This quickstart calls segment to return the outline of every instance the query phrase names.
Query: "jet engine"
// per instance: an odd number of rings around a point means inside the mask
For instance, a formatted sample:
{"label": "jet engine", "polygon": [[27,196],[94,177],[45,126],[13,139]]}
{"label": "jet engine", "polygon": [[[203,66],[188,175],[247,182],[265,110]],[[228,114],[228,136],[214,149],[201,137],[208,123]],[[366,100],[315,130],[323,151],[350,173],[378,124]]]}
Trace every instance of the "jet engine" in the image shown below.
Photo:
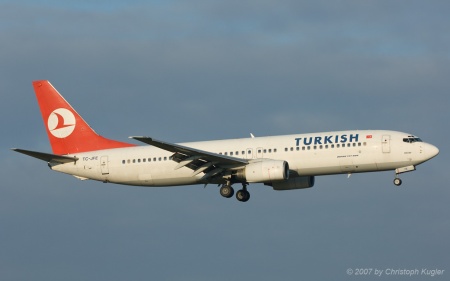
{"label": "jet engine", "polygon": [[236,176],[239,180],[249,182],[249,183],[256,182],[262,182],[281,181],[289,179],[289,166],[286,161],[276,160],[264,160],[259,162],[250,163],[243,168],[236,172]]}
{"label": "jet engine", "polygon": [[313,187],[315,182],[315,177],[313,176],[302,176],[298,177],[293,177],[288,179],[284,181],[274,181],[266,184],[272,186],[274,190],[286,190],[301,189]]}

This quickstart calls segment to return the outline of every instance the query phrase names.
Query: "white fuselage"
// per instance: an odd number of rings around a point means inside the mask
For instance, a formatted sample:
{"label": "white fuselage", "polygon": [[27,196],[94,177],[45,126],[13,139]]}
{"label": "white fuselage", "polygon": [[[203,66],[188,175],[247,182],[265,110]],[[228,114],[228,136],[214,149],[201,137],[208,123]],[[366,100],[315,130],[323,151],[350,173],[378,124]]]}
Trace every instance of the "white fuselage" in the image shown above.
{"label": "white fuselage", "polygon": [[[363,131],[344,131],[249,138],[183,143],[182,145],[210,152],[238,158],[258,160],[263,159],[283,160],[289,163],[289,170],[301,176],[311,176],[354,173],[393,170],[405,167],[412,167],[424,162],[433,157],[437,154],[437,147],[421,141],[412,143],[403,141],[409,134],[392,131],[379,131],[365,130]],[[51,169],[76,176],[83,179],[90,179],[120,184],[148,186],[167,186],[186,185],[202,183],[203,172],[193,176],[193,170],[186,167],[176,169],[177,163],[170,158],[174,153],[151,146],[138,146],[126,148],[109,149],[69,155],[76,156],[79,160],[74,163],[59,164],[50,162]]]}

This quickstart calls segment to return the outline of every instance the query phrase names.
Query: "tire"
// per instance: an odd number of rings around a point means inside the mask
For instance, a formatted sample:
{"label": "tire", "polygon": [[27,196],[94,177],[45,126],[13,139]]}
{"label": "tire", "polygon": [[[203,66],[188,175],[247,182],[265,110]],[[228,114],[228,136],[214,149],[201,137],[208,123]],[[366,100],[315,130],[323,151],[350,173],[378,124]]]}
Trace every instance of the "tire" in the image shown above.
{"label": "tire", "polygon": [[247,202],[250,198],[250,193],[248,191],[244,190],[239,190],[236,194],[236,199],[241,202]]}
{"label": "tire", "polygon": [[250,193],[247,191],[245,191],[246,195],[245,201],[242,202],[247,202],[250,198]]}
{"label": "tire", "polygon": [[223,185],[220,189],[220,192],[221,196],[225,197],[226,198],[231,198],[234,194],[234,190],[231,186],[227,185]]}
{"label": "tire", "polygon": [[395,178],[394,181],[393,181],[396,186],[400,186],[402,184],[402,180],[399,178]]}

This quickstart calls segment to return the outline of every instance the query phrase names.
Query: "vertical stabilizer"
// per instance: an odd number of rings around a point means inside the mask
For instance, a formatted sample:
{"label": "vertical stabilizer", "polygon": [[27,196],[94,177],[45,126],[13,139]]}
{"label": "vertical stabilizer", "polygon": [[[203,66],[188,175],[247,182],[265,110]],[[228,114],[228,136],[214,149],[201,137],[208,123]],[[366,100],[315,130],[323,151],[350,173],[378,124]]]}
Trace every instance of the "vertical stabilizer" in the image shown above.
{"label": "vertical stabilizer", "polygon": [[54,155],[55,154],[61,155],[98,150],[135,146],[134,145],[105,138],[97,134],[83,119],[47,80],[41,80],[39,81],[33,81],[33,85],[41,112],[43,120]]}

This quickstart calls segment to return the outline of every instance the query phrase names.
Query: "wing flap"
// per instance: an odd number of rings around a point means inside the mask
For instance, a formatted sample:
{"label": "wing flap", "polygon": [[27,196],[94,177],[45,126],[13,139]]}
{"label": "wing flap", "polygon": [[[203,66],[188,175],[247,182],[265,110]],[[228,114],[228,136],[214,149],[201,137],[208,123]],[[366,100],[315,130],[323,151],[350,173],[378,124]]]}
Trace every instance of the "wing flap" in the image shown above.
{"label": "wing flap", "polygon": [[203,172],[204,174],[201,179],[206,182],[212,182],[213,178],[222,177],[225,175],[230,173],[230,170],[247,165],[249,163],[248,160],[228,156],[198,149],[177,144],[170,143],[143,136],[134,136],[129,138],[131,138],[173,153],[172,160],[179,163],[175,168],[175,170],[184,167],[194,170],[192,176],[195,176]]}
{"label": "wing flap", "polygon": [[203,172],[208,169],[214,165],[218,164],[215,162],[208,162],[203,165],[195,169],[193,175],[194,176],[202,172]]}
{"label": "wing flap", "polygon": [[179,169],[190,164],[195,161],[201,159],[201,156],[192,156],[190,157],[189,157],[179,162],[179,163],[175,168],[175,170]]}

